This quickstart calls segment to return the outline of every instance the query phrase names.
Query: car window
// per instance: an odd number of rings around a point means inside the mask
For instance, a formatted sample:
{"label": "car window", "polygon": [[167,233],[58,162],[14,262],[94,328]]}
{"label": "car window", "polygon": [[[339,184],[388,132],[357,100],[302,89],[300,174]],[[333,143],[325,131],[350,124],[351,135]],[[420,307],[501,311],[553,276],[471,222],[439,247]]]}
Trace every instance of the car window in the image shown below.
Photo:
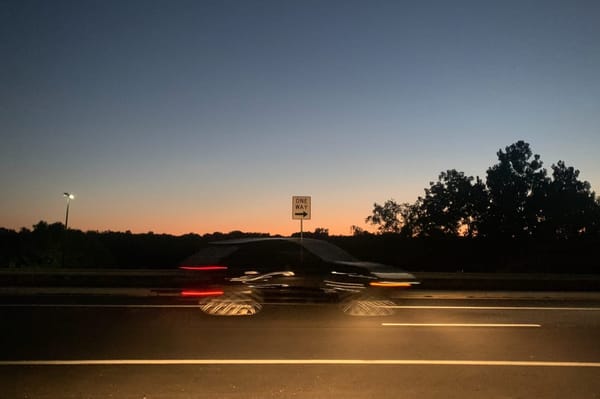
{"label": "car window", "polygon": [[262,272],[267,272],[289,270],[297,272],[318,270],[322,264],[321,259],[295,243],[284,241],[275,241],[269,242],[265,241],[245,245],[241,245],[239,249],[226,258],[227,265],[233,268],[243,268],[247,270],[254,270]]}
{"label": "car window", "polygon": [[182,262],[182,266],[209,265],[219,265],[223,263],[225,258],[229,255],[235,252],[239,248],[236,246],[223,246],[211,246],[203,248],[191,256],[186,259]]}
{"label": "car window", "polygon": [[312,239],[304,239],[301,244],[309,251],[316,255],[320,258],[327,261],[332,262],[338,261],[353,262],[358,260],[342,249],[336,246],[325,241],[318,240]]}

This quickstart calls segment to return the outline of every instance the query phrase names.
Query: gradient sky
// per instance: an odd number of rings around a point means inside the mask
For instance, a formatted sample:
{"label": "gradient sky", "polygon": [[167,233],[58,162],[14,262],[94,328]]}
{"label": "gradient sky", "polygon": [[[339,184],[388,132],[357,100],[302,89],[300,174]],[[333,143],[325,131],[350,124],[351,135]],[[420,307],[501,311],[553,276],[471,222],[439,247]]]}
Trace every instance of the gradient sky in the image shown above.
{"label": "gradient sky", "polygon": [[375,201],[414,202],[443,169],[455,169],[483,177],[487,168],[497,162],[496,151],[521,139],[528,142],[548,167],[560,159],[582,171],[580,177],[600,191],[600,5],[599,1],[483,1],[286,1],[165,1],[22,1],[0,0],[0,226],[17,229],[42,221],[64,221],[65,190],[77,195],[70,208],[69,226],[80,229],[183,234],[238,230],[288,234],[299,230],[299,221],[291,221],[291,196],[312,195],[312,220],[304,223],[305,232],[320,226],[335,234],[350,234],[351,224],[363,227]]}

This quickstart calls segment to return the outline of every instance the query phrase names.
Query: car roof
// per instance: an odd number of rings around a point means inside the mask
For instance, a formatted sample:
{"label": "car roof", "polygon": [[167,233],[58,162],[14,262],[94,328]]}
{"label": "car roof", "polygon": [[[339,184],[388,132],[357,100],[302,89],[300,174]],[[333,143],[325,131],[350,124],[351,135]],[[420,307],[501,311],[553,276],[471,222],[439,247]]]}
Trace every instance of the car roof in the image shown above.
{"label": "car roof", "polygon": [[250,237],[252,238],[230,239],[210,242],[211,245],[242,245],[259,242],[266,241],[285,241],[294,242],[299,244],[304,242],[313,241],[323,241],[310,238],[288,237]]}
{"label": "car roof", "polygon": [[210,245],[215,247],[222,246],[236,246],[247,245],[255,243],[270,242],[289,242],[303,247],[307,250],[318,256],[322,259],[328,261],[348,261],[350,262],[357,261],[357,259],[339,247],[327,241],[310,238],[288,237],[256,237],[252,238],[233,239],[211,242]]}

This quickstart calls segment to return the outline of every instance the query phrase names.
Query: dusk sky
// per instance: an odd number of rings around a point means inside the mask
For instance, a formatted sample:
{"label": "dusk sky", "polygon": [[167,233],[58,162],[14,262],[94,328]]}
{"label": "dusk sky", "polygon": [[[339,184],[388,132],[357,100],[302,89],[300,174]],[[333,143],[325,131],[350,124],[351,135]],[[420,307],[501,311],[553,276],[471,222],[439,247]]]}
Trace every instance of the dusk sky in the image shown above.
{"label": "dusk sky", "polygon": [[334,234],[350,234],[350,225],[368,228],[363,219],[371,213],[375,201],[414,202],[442,170],[453,169],[484,178],[487,168],[497,162],[496,151],[522,139],[530,144],[548,169],[560,159],[577,168],[597,193],[600,185],[600,1],[483,1],[283,1],[125,1],[0,1],[0,227],[19,229],[41,221],[64,222],[65,191],[74,193],[68,226],[83,230],[148,232],[178,234],[236,230],[288,234],[299,230],[299,222],[291,220],[291,196],[312,195],[312,220],[304,222],[305,232],[322,226]]}

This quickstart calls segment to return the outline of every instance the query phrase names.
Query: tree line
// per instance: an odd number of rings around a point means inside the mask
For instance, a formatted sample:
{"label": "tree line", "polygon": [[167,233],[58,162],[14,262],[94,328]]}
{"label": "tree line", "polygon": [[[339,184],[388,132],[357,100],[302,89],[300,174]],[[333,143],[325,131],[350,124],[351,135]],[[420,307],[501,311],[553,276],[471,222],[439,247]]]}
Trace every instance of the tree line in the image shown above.
{"label": "tree line", "polygon": [[[413,271],[464,272],[546,272],[569,273],[598,273],[598,260],[600,256],[599,239],[547,240],[490,239],[457,237],[406,237],[399,234],[362,234],[351,236],[331,236],[325,228],[318,228],[311,232],[304,232],[304,237],[322,239],[336,244],[361,260],[380,262]],[[28,229],[17,231],[0,228],[0,268],[22,268],[27,267],[51,269],[60,268],[97,269],[165,269],[176,268],[186,258],[212,241],[270,235],[262,233],[245,233],[238,231],[200,235],[191,233],[179,236],[164,234],[147,233],[82,231],[74,229],[65,230],[62,223],[49,224],[42,221]]]}
{"label": "tree line", "polygon": [[[578,170],[562,161],[552,164],[550,172],[544,168],[540,156],[532,152],[529,144],[522,140],[497,151],[498,163],[487,169],[485,182],[478,177],[468,176],[454,169],[441,172],[436,182],[431,182],[422,197],[418,198],[415,203],[398,203],[391,199],[382,204],[375,203],[371,214],[366,218],[366,222],[376,226],[379,233],[395,233],[405,237],[435,238],[448,237],[474,237],[498,239],[570,239],[582,237],[600,237],[600,201],[592,190],[589,182],[580,180]],[[354,235],[366,234],[364,230],[353,226]]]}
{"label": "tree line", "polygon": [[65,230],[65,224],[40,221],[30,229],[24,228],[18,231],[0,228],[0,267],[16,268],[25,267],[54,268],[124,268],[147,269],[172,268],[177,267],[181,261],[197,251],[209,242],[227,239],[263,236],[269,235],[261,233],[244,233],[240,231],[233,231],[229,233],[216,233],[201,235],[191,233],[179,236],[164,234],[156,234],[152,232],[137,234],[129,232],[112,232],[84,231],[72,229]]}

